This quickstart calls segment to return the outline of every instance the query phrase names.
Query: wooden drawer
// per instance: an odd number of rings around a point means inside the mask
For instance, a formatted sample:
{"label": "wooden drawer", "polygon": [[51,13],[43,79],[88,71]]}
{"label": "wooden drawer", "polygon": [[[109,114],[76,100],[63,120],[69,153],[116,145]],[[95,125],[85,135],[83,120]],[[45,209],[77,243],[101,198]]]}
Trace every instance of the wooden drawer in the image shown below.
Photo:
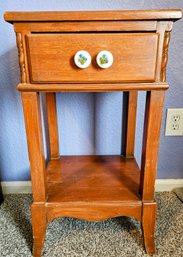
{"label": "wooden drawer", "polygon": [[[30,79],[32,83],[54,83],[71,82],[75,83],[94,82],[128,82],[132,81],[137,82],[144,82],[155,81],[156,65],[156,61],[158,46],[158,39],[159,35],[155,33],[78,33],[34,33],[36,34],[31,34],[26,37],[29,66]],[[80,50],[85,50],[89,52],[92,58],[92,61],[89,67],[85,69],[81,69],[76,66],[74,62],[74,54]],[[112,66],[106,70],[99,67],[96,62],[96,55],[103,50],[109,50],[113,55],[114,61]]]}

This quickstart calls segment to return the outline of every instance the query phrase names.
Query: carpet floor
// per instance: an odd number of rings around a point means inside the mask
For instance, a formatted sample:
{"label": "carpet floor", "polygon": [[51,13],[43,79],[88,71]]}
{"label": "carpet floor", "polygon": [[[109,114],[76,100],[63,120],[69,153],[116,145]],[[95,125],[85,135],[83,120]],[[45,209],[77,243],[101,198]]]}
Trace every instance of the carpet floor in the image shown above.
{"label": "carpet floor", "polygon": [[[52,257],[56,256],[63,257],[134,257],[147,256],[144,250],[142,235],[140,228],[140,223],[129,217],[119,217],[100,222],[90,222],[69,218],[63,218],[55,220],[48,225],[47,228],[45,243],[43,256],[48,257]],[[6,195],[4,202],[0,207],[0,256],[18,257],[22,256],[31,257],[32,235],[29,205],[31,202],[31,195],[23,195]],[[155,239],[156,237],[156,246],[157,252],[155,256],[162,257],[183,257],[183,204],[175,194],[171,192],[156,193],[156,199],[158,203],[157,221]]]}

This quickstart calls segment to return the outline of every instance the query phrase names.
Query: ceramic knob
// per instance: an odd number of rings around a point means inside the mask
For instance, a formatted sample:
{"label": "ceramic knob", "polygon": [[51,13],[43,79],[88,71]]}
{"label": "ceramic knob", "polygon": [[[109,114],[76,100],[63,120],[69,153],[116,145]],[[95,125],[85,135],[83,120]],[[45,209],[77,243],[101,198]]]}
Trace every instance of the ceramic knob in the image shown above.
{"label": "ceramic knob", "polygon": [[91,57],[89,53],[88,52],[84,50],[81,50],[77,52],[74,57],[74,61],[77,67],[82,68],[86,68],[90,65],[91,61]]}
{"label": "ceramic knob", "polygon": [[109,68],[113,63],[113,57],[112,53],[106,50],[99,52],[96,58],[96,61],[99,67],[104,68]]}

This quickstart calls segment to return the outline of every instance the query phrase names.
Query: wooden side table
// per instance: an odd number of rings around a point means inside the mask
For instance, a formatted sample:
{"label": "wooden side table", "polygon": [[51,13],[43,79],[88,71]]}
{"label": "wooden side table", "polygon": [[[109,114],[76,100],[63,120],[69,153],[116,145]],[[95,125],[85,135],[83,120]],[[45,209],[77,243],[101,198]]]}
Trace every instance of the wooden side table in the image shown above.
{"label": "wooden side table", "polygon": [[[18,86],[18,90],[21,91],[25,118],[32,181],[33,201],[31,208],[34,243],[33,252],[34,257],[41,256],[47,223],[58,217],[71,217],[95,221],[125,215],[131,216],[142,223],[145,248],[148,254],[155,254],[154,235],[156,212],[156,203],[154,199],[154,188],[158,151],[159,138],[164,98],[164,93],[168,86],[166,82],[166,68],[168,53],[168,46],[173,23],[182,16],[181,10],[151,10],[147,11],[110,11],[88,12],[9,12],[5,14],[5,20],[13,24],[16,33],[21,75],[21,82]],[[59,150],[55,92],[77,92],[89,92],[124,91],[123,122],[123,132],[122,153],[118,156],[60,156]],[[146,100],[142,155],[142,164],[140,169],[134,157],[135,125],[136,121],[137,90],[147,91]],[[50,153],[49,160],[46,166],[43,150],[42,128],[40,106],[40,92],[45,92],[46,96]]]}

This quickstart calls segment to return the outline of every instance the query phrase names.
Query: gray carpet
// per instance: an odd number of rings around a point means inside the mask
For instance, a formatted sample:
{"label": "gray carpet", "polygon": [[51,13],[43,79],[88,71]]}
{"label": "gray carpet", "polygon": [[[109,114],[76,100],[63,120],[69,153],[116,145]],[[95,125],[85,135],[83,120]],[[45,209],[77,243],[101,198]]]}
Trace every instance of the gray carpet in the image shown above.
{"label": "gray carpet", "polygon": [[183,187],[179,188],[175,188],[173,191],[182,202],[183,202]]}
{"label": "gray carpet", "polygon": [[[146,256],[143,246],[143,242],[140,228],[140,224],[133,219],[128,217],[120,217],[97,223],[68,218],[59,219],[55,220],[47,226],[47,230],[45,244],[44,252],[43,256],[48,257],[58,256],[63,257],[127,257]],[[7,195],[4,202],[0,208],[0,256],[18,257],[23,256],[27,257],[31,256],[32,236],[29,207],[31,200],[31,195]],[[156,242],[157,254],[154,256],[173,257],[179,257],[183,256],[183,204],[175,194],[170,192],[156,193],[156,199],[159,204],[156,229]]]}

